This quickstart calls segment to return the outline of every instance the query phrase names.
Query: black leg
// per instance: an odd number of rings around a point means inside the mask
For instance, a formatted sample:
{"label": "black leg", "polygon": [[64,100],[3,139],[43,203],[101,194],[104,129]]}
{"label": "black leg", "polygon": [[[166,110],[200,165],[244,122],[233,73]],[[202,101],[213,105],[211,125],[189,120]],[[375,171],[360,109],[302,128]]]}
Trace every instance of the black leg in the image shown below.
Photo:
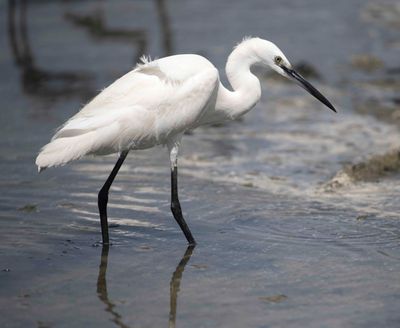
{"label": "black leg", "polygon": [[109,243],[108,225],[107,216],[107,210],[108,196],[109,190],[117,174],[127,155],[129,151],[125,151],[121,153],[119,158],[108,178],[101,189],[98,194],[98,205],[100,217],[102,235],[103,245],[108,245]]}
{"label": "black leg", "polygon": [[178,183],[177,178],[178,172],[176,164],[171,171],[171,210],[175,219],[179,225],[183,232],[190,246],[191,245],[195,245],[196,243],[192,235],[190,230],[183,217],[181,208],[180,203],[178,197]]}

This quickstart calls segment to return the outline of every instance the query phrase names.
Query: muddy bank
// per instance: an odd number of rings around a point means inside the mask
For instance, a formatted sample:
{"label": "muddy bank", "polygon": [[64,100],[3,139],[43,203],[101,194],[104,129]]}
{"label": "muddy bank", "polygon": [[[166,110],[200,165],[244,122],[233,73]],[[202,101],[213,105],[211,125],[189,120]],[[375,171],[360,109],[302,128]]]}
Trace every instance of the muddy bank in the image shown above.
{"label": "muddy bank", "polygon": [[400,168],[400,150],[394,150],[382,155],[375,155],[363,162],[357,163],[358,164],[346,165],[327,185],[327,189],[341,187],[357,182],[371,182],[379,180],[381,178],[387,177],[398,172]]}

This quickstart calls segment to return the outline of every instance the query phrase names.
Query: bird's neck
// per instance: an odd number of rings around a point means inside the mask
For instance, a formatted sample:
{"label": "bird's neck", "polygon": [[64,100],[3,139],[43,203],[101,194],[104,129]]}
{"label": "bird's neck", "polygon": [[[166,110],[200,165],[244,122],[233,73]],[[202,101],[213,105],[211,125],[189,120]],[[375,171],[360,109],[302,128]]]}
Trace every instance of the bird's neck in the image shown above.
{"label": "bird's neck", "polygon": [[219,102],[217,105],[218,109],[224,111],[232,120],[244,114],[254,107],[255,104],[259,101],[261,94],[261,88],[259,79],[250,71],[251,66],[258,62],[257,57],[252,55],[248,48],[241,46],[235,48],[228,58],[226,66],[226,72],[228,80],[234,90],[231,91],[222,86],[219,91]]}

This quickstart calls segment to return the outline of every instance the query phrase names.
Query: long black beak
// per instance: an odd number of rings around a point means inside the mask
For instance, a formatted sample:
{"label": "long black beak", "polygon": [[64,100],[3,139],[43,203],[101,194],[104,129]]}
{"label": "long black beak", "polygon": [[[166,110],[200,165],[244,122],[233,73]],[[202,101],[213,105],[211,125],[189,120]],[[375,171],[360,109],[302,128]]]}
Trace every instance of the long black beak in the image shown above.
{"label": "long black beak", "polygon": [[299,74],[295,71],[292,69],[290,69],[283,65],[279,66],[285,71],[287,75],[291,78],[312,95],[319,100],[334,112],[337,112],[333,105],[330,103],[328,99],[324,96],[312,85]]}

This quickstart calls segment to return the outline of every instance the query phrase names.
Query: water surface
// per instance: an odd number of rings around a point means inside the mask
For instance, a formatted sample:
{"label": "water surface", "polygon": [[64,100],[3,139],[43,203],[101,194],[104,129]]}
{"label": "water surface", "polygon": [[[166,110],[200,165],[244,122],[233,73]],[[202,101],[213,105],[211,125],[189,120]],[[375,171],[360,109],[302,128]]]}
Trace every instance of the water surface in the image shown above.
{"label": "water surface", "polygon": [[[399,283],[400,245],[398,163],[395,154],[399,146],[398,110],[399,72],[398,5],[393,1],[268,1],[237,2],[227,1],[72,1],[21,1],[0,1],[2,31],[0,35],[0,100],[2,129],[0,133],[0,219],[0,322],[2,327],[291,327],[398,327],[399,321],[400,287]],[[207,56],[223,72],[224,63],[233,45],[246,35],[256,35],[273,40],[284,50],[293,64],[307,68],[312,80],[340,110],[335,116],[294,84],[288,84],[267,73],[259,72],[263,89],[262,101],[242,120],[217,127],[205,127],[185,136],[180,164],[180,196],[186,218],[198,242],[197,248],[189,249],[169,210],[169,165],[166,150],[162,148],[131,153],[111,189],[109,208],[112,246],[106,250],[99,245],[100,233],[97,210],[97,193],[114,164],[116,157],[88,158],[60,169],[50,169],[38,175],[33,163],[38,149],[48,141],[55,129],[100,90],[132,67],[142,52],[158,57],[180,52],[192,52]]]}

